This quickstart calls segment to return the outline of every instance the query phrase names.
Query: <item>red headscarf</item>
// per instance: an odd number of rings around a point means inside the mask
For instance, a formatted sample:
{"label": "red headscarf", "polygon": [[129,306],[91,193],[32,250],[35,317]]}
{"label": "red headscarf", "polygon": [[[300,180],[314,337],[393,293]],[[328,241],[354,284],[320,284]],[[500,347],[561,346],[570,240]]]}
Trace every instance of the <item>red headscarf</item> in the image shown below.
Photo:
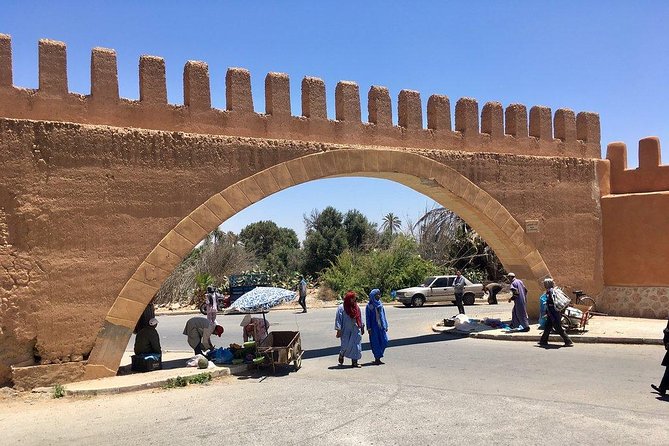
{"label": "red headscarf", "polygon": [[361,312],[359,307],[356,301],[356,292],[350,291],[345,294],[344,300],[344,309],[347,314],[352,318],[356,320],[356,323],[359,328],[363,327],[361,319]]}

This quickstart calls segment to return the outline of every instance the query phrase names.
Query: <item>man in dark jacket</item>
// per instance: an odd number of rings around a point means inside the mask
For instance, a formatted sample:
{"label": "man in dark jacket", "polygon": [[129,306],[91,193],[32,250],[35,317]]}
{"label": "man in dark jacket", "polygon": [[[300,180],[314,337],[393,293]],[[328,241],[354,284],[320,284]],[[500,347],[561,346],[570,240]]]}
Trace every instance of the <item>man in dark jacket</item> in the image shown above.
{"label": "man in dark jacket", "polygon": [[156,328],[158,322],[156,318],[151,318],[148,323],[148,325],[141,329],[136,335],[134,347],[134,351],[136,355],[161,355],[161,350],[160,339],[158,334]]}
{"label": "man in dark jacket", "polygon": [[665,371],[659,387],[651,383],[651,387],[661,395],[665,396],[668,389],[669,391],[669,321],[668,319],[667,326],[663,331],[664,333],[663,341],[665,348],[666,352],[661,365],[665,367]]}

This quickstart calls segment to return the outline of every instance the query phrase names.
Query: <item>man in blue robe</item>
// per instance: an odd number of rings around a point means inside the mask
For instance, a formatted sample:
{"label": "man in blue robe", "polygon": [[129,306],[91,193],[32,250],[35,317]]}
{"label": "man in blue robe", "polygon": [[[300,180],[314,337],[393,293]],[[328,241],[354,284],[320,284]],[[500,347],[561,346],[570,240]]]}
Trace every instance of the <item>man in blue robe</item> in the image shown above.
{"label": "man in blue robe", "polygon": [[378,365],[383,364],[381,359],[388,344],[388,339],[387,335],[388,325],[385,313],[381,299],[381,293],[379,289],[373,289],[370,293],[369,303],[366,307],[366,324],[369,336],[371,348],[375,359],[374,363]]}

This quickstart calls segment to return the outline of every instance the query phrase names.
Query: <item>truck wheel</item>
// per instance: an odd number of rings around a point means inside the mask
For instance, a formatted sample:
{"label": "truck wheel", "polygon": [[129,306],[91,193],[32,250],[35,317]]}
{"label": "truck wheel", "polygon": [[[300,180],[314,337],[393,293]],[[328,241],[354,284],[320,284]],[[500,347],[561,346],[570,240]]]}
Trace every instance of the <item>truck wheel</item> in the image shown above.
{"label": "truck wheel", "polygon": [[412,305],[416,307],[420,307],[423,306],[424,302],[424,300],[423,296],[419,296],[421,295],[417,296],[414,296],[412,299]]}
{"label": "truck wheel", "polygon": [[475,301],[475,297],[474,294],[470,293],[468,293],[463,296],[463,304],[468,306],[473,305],[474,305]]}

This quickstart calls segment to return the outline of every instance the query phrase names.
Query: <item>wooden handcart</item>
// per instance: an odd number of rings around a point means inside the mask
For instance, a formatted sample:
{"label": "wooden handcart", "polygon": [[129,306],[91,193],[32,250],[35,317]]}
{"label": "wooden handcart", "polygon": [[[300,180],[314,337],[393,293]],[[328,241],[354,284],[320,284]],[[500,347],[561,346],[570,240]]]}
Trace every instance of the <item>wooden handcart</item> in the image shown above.
{"label": "wooden handcart", "polygon": [[259,354],[265,357],[264,365],[271,365],[273,373],[276,373],[276,365],[289,365],[292,363],[296,372],[301,367],[303,352],[301,345],[300,331],[272,331],[260,343],[257,348]]}

